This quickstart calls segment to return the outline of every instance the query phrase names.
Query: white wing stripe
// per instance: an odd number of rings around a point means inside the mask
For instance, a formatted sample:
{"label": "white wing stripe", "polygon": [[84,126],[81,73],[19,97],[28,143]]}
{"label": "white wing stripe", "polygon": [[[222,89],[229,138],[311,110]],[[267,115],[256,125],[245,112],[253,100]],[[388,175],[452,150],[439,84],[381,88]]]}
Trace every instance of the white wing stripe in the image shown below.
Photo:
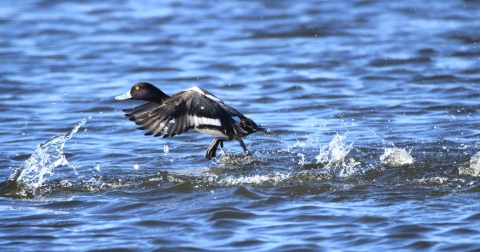
{"label": "white wing stripe", "polygon": [[220,120],[211,118],[201,117],[193,116],[189,115],[188,117],[189,121],[189,125],[192,126],[196,127],[202,125],[209,125],[218,126],[222,126]]}

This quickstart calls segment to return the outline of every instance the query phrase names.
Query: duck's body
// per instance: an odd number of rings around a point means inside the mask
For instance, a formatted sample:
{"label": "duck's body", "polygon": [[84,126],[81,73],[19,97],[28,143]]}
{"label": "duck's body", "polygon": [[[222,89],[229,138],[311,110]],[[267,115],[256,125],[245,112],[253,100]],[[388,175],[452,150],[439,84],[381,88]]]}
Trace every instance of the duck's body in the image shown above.
{"label": "duck's body", "polygon": [[[218,137],[212,141],[204,157],[210,159],[216,156],[216,151],[219,144],[223,147],[223,142],[234,139],[238,141],[246,154],[249,154],[242,140],[243,137],[255,132],[264,131],[264,129],[258,126],[254,122],[223,102],[212,94],[198,87],[193,87],[170,96],[167,95],[150,83],[136,83],[125,95],[115,97],[117,100],[132,99],[149,101],[149,102],[138,107],[123,110],[128,118],[141,127],[137,129],[148,130],[144,135],[150,135],[168,137],[182,134],[192,128],[198,132]],[[235,121],[233,117],[238,117],[240,122]]]}

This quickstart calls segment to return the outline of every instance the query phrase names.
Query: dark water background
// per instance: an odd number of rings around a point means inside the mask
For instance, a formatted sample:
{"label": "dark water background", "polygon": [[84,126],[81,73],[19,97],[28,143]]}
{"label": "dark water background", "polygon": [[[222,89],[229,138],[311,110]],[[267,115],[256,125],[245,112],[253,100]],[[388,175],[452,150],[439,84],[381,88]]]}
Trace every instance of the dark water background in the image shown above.
{"label": "dark water background", "polygon": [[[270,251],[325,250],[348,251],[403,250],[480,251],[480,159],[477,155],[480,132],[480,5],[478,1],[126,1],[6,1],[0,7],[0,179],[7,180],[14,171],[28,170],[33,178],[2,192],[0,200],[0,247],[2,251],[128,250],[193,251]],[[192,132],[173,138],[148,138],[123,116],[122,109],[143,104],[137,101],[115,101],[113,97],[125,93],[135,82],[151,81],[169,95],[195,85],[202,87],[269,129],[269,135],[256,134],[244,140],[254,156],[245,157],[237,143],[227,143],[219,158],[209,161],[202,157],[212,138]],[[39,154],[42,143],[52,148],[63,161],[50,167],[53,174],[43,174],[52,156]],[[69,140],[62,137],[83,120],[87,122]],[[39,155],[36,163],[22,163],[33,154]],[[52,145],[55,135],[66,145]]]}

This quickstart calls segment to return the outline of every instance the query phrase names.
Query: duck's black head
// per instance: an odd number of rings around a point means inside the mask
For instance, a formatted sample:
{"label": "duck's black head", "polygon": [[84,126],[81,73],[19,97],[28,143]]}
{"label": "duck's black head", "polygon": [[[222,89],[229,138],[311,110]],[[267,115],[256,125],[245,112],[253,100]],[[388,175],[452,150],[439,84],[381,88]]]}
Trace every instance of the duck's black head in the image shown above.
{"label": "duck's black head", "polygon": [[149,83],[144,82],[140,82],[132,86],[131,90],[123,95],[121,95],[114,98],[118,100],[132,99],[137,100],[141,100],[153,102],[162,103],[166,99],[170,97],[164,93],[159,89],[153,85]]}

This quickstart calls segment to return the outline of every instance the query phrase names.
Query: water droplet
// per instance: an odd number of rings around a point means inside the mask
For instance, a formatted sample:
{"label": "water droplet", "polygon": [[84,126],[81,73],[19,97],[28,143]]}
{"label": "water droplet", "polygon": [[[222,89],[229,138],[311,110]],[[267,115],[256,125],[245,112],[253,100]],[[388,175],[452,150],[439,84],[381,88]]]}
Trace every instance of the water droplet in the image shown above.
{"label": "water droplet", "polygon": [[165,125],[163,122],[159,125],[162,127],[166,126]]}
{"label": "water droplet", "polygon": [[168,154],[169,153],[169,149],[168,145],[164,145],[163,149],[165,154]]}
{"label": "water droplet", "polygon": [[139,165],[138,164],[134,164],[134,169],[137,170],[139,169]]}
{"label": "water droplet", "polygon": [[204,110],[204,106],[201,106],[201,109]]}
{"label": "water droplet", "polygon": [[170,123],[173,124],[175,123],[175,118],[174,118],[170,120]]}
{"label": "water droplet", "polygon": [[99,171],[100,172],[101,172],[100,167],[101,166],[97,163],[95,163],[94,166],[95,170]]}

